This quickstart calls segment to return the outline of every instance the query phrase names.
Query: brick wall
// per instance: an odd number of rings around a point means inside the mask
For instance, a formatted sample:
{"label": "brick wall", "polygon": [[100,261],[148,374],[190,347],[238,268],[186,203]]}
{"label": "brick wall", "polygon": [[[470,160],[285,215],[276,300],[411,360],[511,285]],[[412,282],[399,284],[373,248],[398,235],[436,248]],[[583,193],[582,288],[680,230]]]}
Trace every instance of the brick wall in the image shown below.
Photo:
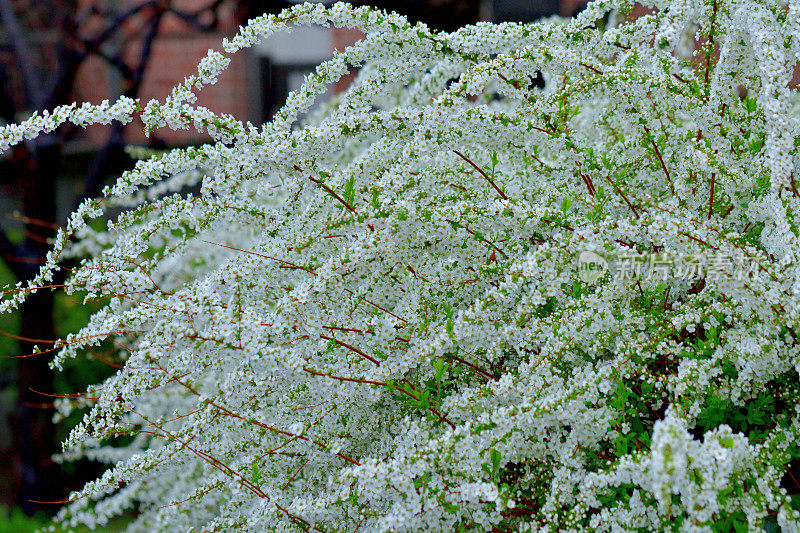
{"label": "brick wall", "polygon": [[[238,28],[234,15],[234,1],[223,3],[220,30],[202,34],[175,15],[167,14],[161,20],[138,94],[144,104],[152,99],[163,101],[170,91],[188,75],[195,73],[197,65],[210,48],[221,50],[223,37],[234,35]],[[197,105],[206,107],[217,113],[227,113],[244,120],[248,119],[247,96],[248,76],[244,54],[238,54],[232,57],[231,65],[224,71],[216,85],[204,87],[198,94]],[[121,81],[104,59],[94,56],[81,63],[71,100],[98,103],[105,99],[114,99],[122,90]],[[148,11],[132,19],[124,25],[115,44],[122,46],[123,56],[129,65],[135,65],[141,52]],[[184,144],[208,139],[192,130],[171,131],[168,127],[155,131],[155,137],[170,144]],[[98,126],[88,128],[78,136],[79,142],[90,147],[99,146],[107,139],[108,129]],[[146,143],[142,123],[137,120],[128,126],[125,133],[127,142]],[[208,0],[173,0],[173,4],[184,11],[196,11],[208,4]],[[91,35],[101,27],[100,20],[89,21],[90,30],[86,33]],[[142,0],[124,0],[118,12]],[[91,4],[93,0],[80,0],[79,4]]]}
{"label": "brick wall", "polygon": [[[221,26],[219,31],[202,34],[174,15],[167,15],[162,20],[139,95],[144,103],[152,99],[163,100],[174,86],[182,81],[184,77],[195,72],[197,64],[211,48],[219,50],[223,38],[234,34],[239,28],[235,16],[235,0],[223,4]],[[258,83],[257,72],[248,72],[248,66],[252,67],[244,51],[233,56],[231,65],[222,75],[216,85],[204,87],[199,93],[197,105],[205,106],[215,112],[231,114],[241,120],[251,119],[252,111],[248,105],[248,85]],[[75,101],[99,102],[106,98],[113,99],[120,91],[119,83],[112,74],[113,70],[102,59],[92,58],[82,63],[73,97]],[[139,17],[126,24],[123,34],[126,59],[133,63],[141,48],[141,30],[145,17]],[[156,137],[170,144],[184,144],[208,139],[191,130],[174,132],[164,128],[155,132]],[[334,29],[332,38],[333,48],[340,50],[363,36],[358,30]],[[91,127],[79,137],[86,145],[95,146],[102,144],[108,134],[106,128]],[[141,123],[137,121],[126,128],[126,141],[133,143],[147,143]],[[570,15],[585,5],[585,0],[559,0],[558,4],[561,15]],[[183,10],[194,11],[206,5],[209,0],[173,0],[173,4]],[[352,78],[352,74],[336,84],[335,90],[343,91]],[[132,6],[143,0],[115,0],[116,5]],[[98,0],[78,0],[78,5],[90,5]],[[640,16],[644,10],[636,9],[633,16]]]}
{"label": "brick wall", "polygon": [[[213,33],[201,34],[177,17],[168,15],[162,20],[139,95],[144,103],[152,99],[163,100],[174,86],[196,70],[197,64],[211,48],[219,50],[224,37],[234,34],[239,27],[234,15],[235,1],[224,4],[221,30]],[[222,75],[216,85],[204,87],[199,93],[197,105],[205,106],[215,112],[231,114],[241,120],[250,119],[252,111],[248,107],[248,84],[258,84],[257,72],[248,72],[247,52],[243,51],[233,56],[231,65]],[[113,99],[120,89],[112,74],[112,70],[102,59],[92,58],[81,66],[73,98],[77,101],[99,102],[106,98]],[[126,25],[124,33],[126,57],[129,62],[134,61],[141,46],[140,29],[144,20],[140,17]],[[165,127],[155,132],[156,137],[170,144],[180,144],[202,141],[208,139],[191,130],[174,132]],[[340,50],[364,36],[358,30],[333,29],[332,48]],[[103,143],[108,133],[106,128],[91,127],[79,137],[88,145],[97,146]],[[142,124],[137,120],[126,128],[126,141],[133,143],[146,143]],[[208,4],[208,0],[173,0],[173,4],[182,10],[193,11]],[[560,0],[562,14],[571,13],[586,0]],[[334,91],[344,90],[353,78],[352,73],[336,84]],[[142,0],[117,0],[117,4],[134,5]],[[79,5],[89,5],[97,0],[79,0]]]}

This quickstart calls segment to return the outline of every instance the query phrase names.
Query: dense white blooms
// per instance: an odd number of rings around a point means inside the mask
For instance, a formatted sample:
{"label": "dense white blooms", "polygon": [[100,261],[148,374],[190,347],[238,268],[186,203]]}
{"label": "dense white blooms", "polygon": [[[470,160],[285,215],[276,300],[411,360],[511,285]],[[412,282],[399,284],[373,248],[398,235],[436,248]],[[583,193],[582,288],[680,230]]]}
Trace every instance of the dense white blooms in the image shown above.
{"label": "dense white blooms", "polygon": [[[86,457],[111,465],[104,475],[75,494],[59,516],[65,527],[96,526],[133,507],[140,511],[130,531],[298,530],[339,531],[589,530],[596,531],[758,531],[769,521],[788,531],[799,531],[798,496],[785,493],[787,471],[800,460],[800,348],[800,248],[798,172],[800,97],[789,84],[800,53],[800,1],[711,0],[642,2],[653,12],[631,21],[629,1],[594,1],[574,20],[551,19],[535,25],[479,23],[447,35],[370,8],[310,3],[253,20],[162,101],[67,106],[0,129],[0,151],[68,121],[80,125],[141,117],[148,131],[167,126],[207,132],[214,141],[201,147],[137,154],[142,158],[97,200],[84,202],[58,237],[38,277],[6,294],[0,312],[17,307],[30,292],[49,283],[63,256],[87,257],[68,279],[69,291],[108,303],[83,330],[61,341],[53,365],[112,341],[123,369],[82,398],[58,401],[59,415],[88,410],[65,444],[64,460]],[[361,29],[367,36],[321,65],[270,123],[261,128],[193,105],[202,86],[215,83],[234,53],[275,32],[312,24]],[[360,71],[349,89],[297,124],[327,87],[357,67]],[[613,266],[606,274],[586,278],[578,260],[590,252]],[[673,265],[671,275],[633,276],[643,255],[655,266]],[[87,223],[112,207],[122,212],[103,232]],[[547,83],[541,90],[530,83],[539,69]]]}

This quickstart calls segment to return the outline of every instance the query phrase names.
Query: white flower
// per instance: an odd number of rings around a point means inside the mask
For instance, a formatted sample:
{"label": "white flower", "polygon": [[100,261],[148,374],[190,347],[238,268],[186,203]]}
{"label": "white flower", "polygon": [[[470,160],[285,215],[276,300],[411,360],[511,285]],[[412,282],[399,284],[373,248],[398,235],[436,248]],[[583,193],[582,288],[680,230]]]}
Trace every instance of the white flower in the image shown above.
{"label": "white flower", "polygon": [[[83,125],[140,117],[149,133],[160,127],[193,128],[213,137],[207,145],[148,154],[104,191],[104,201],[86,200],[58,234],[38,276],[3,296],[0,311],[16,309],[35,288],[50,284],[63,257],[86,258],[68,277],[68,290],[108,304],[61,344],[52,366],[109,342],[124,368],[77,401],[58,401],[59,417],[86,406],[85,420],[71,432],[60,460],[90,458],[113,465],[102,478],[85,486],[59,516],[65,526],[94,526],[137,505],[141,513],[130,529],[287,530],[305,527],[373,531],[450,531],[469,526],[523,530],[535,523],[572,531],[664,530],[676,519],[698,532],[741,511],[755,528],[771,513],[787,531],[798,521],[780,486],[791,444],[800,438],[796,337],[800,329],[796,176],[794,149],[800,96],[787,88],[789,57],[800,57],[800,8],[742,1],[651,2],[654,13],[625,23],[623,2],[596,0],[574,21],[552,19],[535,25],[482,23],[446,34],[364,6],[305,4],[253,20],[206,58],[164,101],[70,105],[0,128],[0,151],[69,122]],[[308,24],[358,28],[366,37],[319,66],[270,123],[260,128],[195,104],[200,90],[217,80],[235,54],[273,33]],[[698,278],[633,276],[621,259],[698,258]],[[760,256],[753,276],[710,275],[715,257]],[[581,283],[577,260],[588,249],[609,257],[610,276]],[[360,70],[349,88],[297,123],[320,95],[355,68]],[[718,57],[693,45],[713,30]],[[90,219],[119,211],[102,232]],[[542,70],[545,89],[529,88],[529,75]],[[118,434],[131,434],[123,445],[109,443]],[[731,88],[747,87],[745,100]]]}

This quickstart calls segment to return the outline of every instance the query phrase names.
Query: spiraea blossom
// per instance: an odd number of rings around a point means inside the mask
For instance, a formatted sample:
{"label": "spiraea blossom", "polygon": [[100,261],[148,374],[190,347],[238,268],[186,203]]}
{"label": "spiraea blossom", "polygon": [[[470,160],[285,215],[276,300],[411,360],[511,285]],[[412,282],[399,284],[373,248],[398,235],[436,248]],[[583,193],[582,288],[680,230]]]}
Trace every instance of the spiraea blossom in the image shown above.
{"label": "spiraea blossom", "polygon": [[[572,21],[554,18],[532,25],[482,23],[445,34],[368,7],[308,4],[252,20],[163,100],[64,107],[0,129],[2,150],[69,121],[80,125],[141,117],[147,128],[192,128],[214,139],[201,146],[145,155],[98,198],[84,202],[61,231],[38,277],[7,292],[1,310],[13,310],[29,293],[49,284],[64,257],[84,258],[68,279],[70,292],[107,303],[83,329],[59,342],[53,365],[114,342],[122,369],[82,397],[60,400],[60,414],[83,408],[86,416],[67,439],[61,461],[87,457],[110,465],[103,476],[72,495],[59,516],[61,527],[97,526],[133,508],[139,511],[129,531],[763,531],[765,527],[799,532],[800,388],[799,97],[791,82],[800,54],[800,0],[648,0],[645,15],[633,18],[628,0],[598,0]],[[273,34],[303,25],[359,28],[366,36],[318,67],[269,125],[257,126],[194,105],[198,90],[215,82],[233,54]],[[329,86],[357,68],[357,77],[345,92],[298,121]],[[90,222],[112,209],[116,215],[103,231]],[[539,71],[545,87],[531,83]]]}

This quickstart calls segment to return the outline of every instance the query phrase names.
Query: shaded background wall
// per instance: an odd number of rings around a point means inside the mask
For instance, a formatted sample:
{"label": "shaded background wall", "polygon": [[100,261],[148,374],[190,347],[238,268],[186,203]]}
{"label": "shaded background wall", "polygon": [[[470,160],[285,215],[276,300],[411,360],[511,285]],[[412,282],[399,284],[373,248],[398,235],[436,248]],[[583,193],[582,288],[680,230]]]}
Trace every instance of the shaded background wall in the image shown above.
{"label": "shaded background wall", "polygon": [[[233,35],[248,18],[266,13],[276,13],[294,2],[277,0],[0,0],[0,123],[18,121],[35,112],[75,101],[96,103],[124,95],[143,100],[162,99],[196,67],[209,48],[220,49],[222,38]],[[103,346],[54,376],[47,366],[51,354],[31,356],[35,344],[44,349],[55,339],[79,328],[89,315],[87,310],[61,292],[40,291],[15,314],[0,316],[0,531],[10,527],[1,507],[13,505],[27,513],[56,510],[54,502],[63,499],[68,491],[97,476],[98,466],[85,463],[60,466],[49,460],[76,419],[55,426],[51,423],[53,394],[76,394],[114,372],[114,346]],[[94,126],[84,129],[65,126],[0,156],[0,286],[33,277],[47,250],[46,240],[84,197],[97,197],[103,185],[133,164],[124,152],[126,143],[165,147],[203,142],[208,138],[188,130],[174,132],[164,128],[145,139],[139,120],[129,125]],[[361,37],[358,31],[314,29],[272,39],[236,56],[217,84],[201,90],[197,104],[259,124],[268,119],[315,65]],[[583,0],[391,0],[356,2],[398,12],[446,32],[480,20],[529,22],[550,14],[574,15],[584,4]],[[331,90],[343,90],[346,81]]]}

